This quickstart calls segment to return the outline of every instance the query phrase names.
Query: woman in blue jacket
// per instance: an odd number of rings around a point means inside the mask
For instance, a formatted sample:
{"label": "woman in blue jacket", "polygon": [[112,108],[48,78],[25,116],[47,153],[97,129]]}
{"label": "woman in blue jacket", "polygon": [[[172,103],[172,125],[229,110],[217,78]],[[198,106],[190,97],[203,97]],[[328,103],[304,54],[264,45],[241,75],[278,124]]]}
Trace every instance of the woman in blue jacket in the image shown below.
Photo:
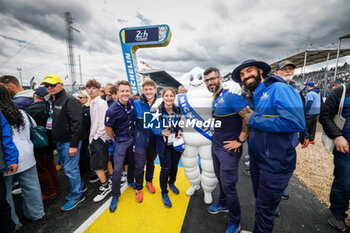
{"label": "woman in blue jacket", "polygon": [[170,200],[168,196],[168,191],[167,186],[168,182],[170,188],[175,194],[179,194],[179,191],[175,185],[178,164],[181,156],[181,152],[175,150],[173,146],[174,138],[182,138],[182,131],[178,124],[180,120],[181,116],[181,111],[179,107],[174,105],[175,96],[176,94],[174,89],[170,88],[165,88],[162,95],[163,103],[159,106],[158,110],[160,114],[161,126],[159,129],[152,129],[152,133],[155,134],[156,148],[157,153],[159,156],[161,166],[160,179],[160,183],[162,196],[162,200],[164,204],[164,206],[170,208],[172,205]]}

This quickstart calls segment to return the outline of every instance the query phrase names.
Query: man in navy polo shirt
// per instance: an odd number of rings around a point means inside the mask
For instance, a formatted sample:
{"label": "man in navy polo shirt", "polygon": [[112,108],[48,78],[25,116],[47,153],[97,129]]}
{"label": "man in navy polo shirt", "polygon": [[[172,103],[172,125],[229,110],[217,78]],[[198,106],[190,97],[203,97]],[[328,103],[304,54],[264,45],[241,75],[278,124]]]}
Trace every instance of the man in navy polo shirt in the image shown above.
{"label": "man in navy polo shirt", "polygon": [[238,180],[238,167],[240,158],[242,154],[242,145],[248,136],[248,128],[246,124],[242,125],[242,119],[241,114],[244,114],[249,106],[242,96],[230,93],[228,90],[224,90],[222,86],[222,76],[217,68],[212,67],[204,70],[204,81],[209,91],[213,93],[213,106],[212,113],[215,121],[221,121],[221,127],[214,128],[214,132],[212,140],[212,154],[215,173],[219,181],[220,193],[219,199],[217,203],[213,204],[208,208],[208,212],[212,214],[216,214],[220,212],[229,212],[229,224],[226,232],[233,233],[239,232],[241,228],[240,221],[241,212],[238,194],[236,188],[236,184]]}
{"label": "man in navy polo shirt", "polygon": [[130,93],[131,84],[127,81],[123,80],[118,82],[117,87],[118,100],[107,110],[105,120],[106,132],[115,143],[115,148],[113,157],[114,167],[112,179],[112,200],[110,206],[110,212],[114,212],[117,208],[117,204],[120,194],[120,187],[122,171],[127,149],[133,145],[134,123],[134,117],[133,100],[130,96],[131,92]]}

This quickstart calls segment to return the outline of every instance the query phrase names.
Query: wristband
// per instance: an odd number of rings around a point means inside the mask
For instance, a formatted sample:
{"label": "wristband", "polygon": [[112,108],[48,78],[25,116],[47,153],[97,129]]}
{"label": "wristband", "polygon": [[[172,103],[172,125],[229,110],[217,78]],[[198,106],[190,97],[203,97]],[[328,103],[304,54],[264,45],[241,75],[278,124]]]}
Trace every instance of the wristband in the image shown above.
{"label": "wristband", "polygon": [[241,141],[238,136],[237,141],[242,144],[246,141]]}

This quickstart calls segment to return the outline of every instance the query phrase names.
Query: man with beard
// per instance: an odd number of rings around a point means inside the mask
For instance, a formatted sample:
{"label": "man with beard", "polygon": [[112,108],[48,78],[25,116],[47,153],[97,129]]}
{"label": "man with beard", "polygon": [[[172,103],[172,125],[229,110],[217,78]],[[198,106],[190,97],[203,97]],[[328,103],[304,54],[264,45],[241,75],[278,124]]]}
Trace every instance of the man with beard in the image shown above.
{"label": "man with beard", "polygon": [[[292,80],[292,79],[294,75],[294,71],[296,67],[291,61],[285,60],[284,60],[277,65],[275,74],[279,76],[285,80],[287,84],[289,84],[293,88],[296,93],[298,93],[302,101],[303,106],[305,102],[305,98],[302,93],[303,93],[304,89],[303,85],[299,83]],[[305,132],[300,132],[299,137],[299,141],[302,145],[302,149],[308,147],[309,143],[309,135],[306,128]],[[306,114],[305,110],[304,113]]]}
{"label": "man with beard", "polygon": [[248,141],[250,158],[250,170],[254,193],[256,198],[255,221],[253,232],[272,232],[274,224],[275,212],[278,205],[292,175],[296,165],[296,152],[295,148],[298,143],[298,132],[304,131],[305,127],[305,121],[303,107],[302,103],[297,93],[280,77],[275,75],[267,76],[271,69],[269,65],[264,62],[253,60],[246,60],[233,71],[232,76],[233,80],[242,84],[253,93],[254,112],[245,115],[244,120],[251,129]]}
{"label": "man with beard", "polygon": [[208,213],[215,214],[222,212],[229,212],[229,224],[226,232],[239,232],[241,228],[240,221],[241,210],[237,191],[235,186],[238,180],[238,166],[240,158],[242,154],[242,145],[248,136],[248,129],[246,124],[242,124],[242,119],[247,113],[251,111],[247,103],[242,96],[230,93],[228,90],[223,89],[222,84],[222,76],[217,68],[212,67],[204,70],[204,81],[209,91],[213,93],[213,105],[212,114],[216,121],[221,121],[221,127],[214,128],[214,133],[212,139],[212,156],[215,174],[219,181],[220,193],[219,199],[217,203],[213,204],[208,208]]}

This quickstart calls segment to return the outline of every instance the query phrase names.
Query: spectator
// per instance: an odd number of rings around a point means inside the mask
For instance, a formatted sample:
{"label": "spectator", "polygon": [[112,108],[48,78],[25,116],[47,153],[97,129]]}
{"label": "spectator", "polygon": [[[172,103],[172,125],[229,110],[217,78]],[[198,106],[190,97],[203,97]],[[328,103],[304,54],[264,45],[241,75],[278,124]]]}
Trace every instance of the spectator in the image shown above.
{"label": "spectator", "polygon": [[[18,231],[22,226],[16,213],[11,191],[13,178],[16,177],[22,190],[23,198],[23,212],[25,217],[31,220],[40,220],[45,214],[42,200],[40,184],[37,173],[33,144],[30,139],[30,125],[28,115],[23,110],[19,110],[14,104],[4,86],[0,85],[0,107],[10,126],[13,141],[17,148],[19,153],[18,160],[18,167],[17,172],[10,174],[5,174],[4,179],[6,187],[6,199],[11,208],[11,217]],[[36,123],[32,118],[32,122]]]}
{"label": "spectator", "polygon": [[75,98],[67,93],[63,88],[63,83],[60,77],[49,73],[41,84],[44,84],[49,94],[51,95],[50,100],[50,117],[48,118],[47,127],[52,127],[52,139],[55,144],[56,142],[56,149],[62,166],[68,179],[70,186],[70,193],[66,196],[67,202],[61,208],[62,211],[68,211],[73,209],[80,203],[85,200],[84,191],[87,189],[82,180],[80,175],[79,164],[82,133],[83,113],[81,103]]}
{"label": "spectator", "polygon": [[306,128],[308,129],[309,137],[310,144],[314,144],[315,135],[317,123],[317,119],[320,112],[321,102],[320,89],[316,87],[314,83],[312,82],[307,82],[306,85],[308,91],[305,102],[306,102],[305,106],[306,118],[307,119],[306,123]]}
{"label": "spectator", "polygon": [[103,99],[106,101],[107,101],[108,107],[109,107],[114,103],[114,99],[112,97],[111,89],[114,85],[111,83],[107,83],[105,88],[104,89],[105,95]]}
{"label": "spectator", "polygon": [[[78,99],[82,105],[83,109],[83,127],[82,146],[80,151],[80,155],[79,166],[81,175],[83,175],[89,172],[90,170],[90,153],[88,148],[91,123],[90,112],[90,101],[91,99],[89,95],[86,90],[83,90],[78,93]],[[89,179],[89,183],[94,183],[98,181],[98,177],[95,175]]]}
{"label": "spectator", "polygon": [[178,89],[178,94],[185,94],[186,92],[186,90],[184,86],[182,85],[180,85]]}
{"label": "spectator", "polygon": [[334,121],[334,117],[337,115],[343,91],[343,85],[333,90],[322,106],[320,113],[319,120],[322,125],[324,130],[328,137],[334,140],[334,145],[335,147],[333,151],[334,159],[334,178],[331,189],[330,196],[330,204],[331,215],[328,220],[328,223],[334,228],[340,231],[346,231],[348,227],[344,220],[348,217],[347,213],[349,206],[350,180],[350,155],[349,151],[350,131],[350,103],[347,101],[350,97],[350,85],[346,84],[346,93],[342,115],[346,120],[343,129],[338,128]]}
{"label": "spectator", "polygon": [[[34,150],[34,155],[37,163],[37,167],[39,178],[42,194],[43,201],[51,199],[57,196],[59,189],[58,175],[56,169],[54,161],[54,156],[53,152],[54,148],[51,138],[51,131],[47,129],[47,134],[49,139],[50,145],[47,147]],[[40,87],[35,91],[34,96],[34,103],[27,107],[26,112],[36,121],[37,125],[42,125],[40,126],[46,127],[47,120],[49,117],[50,108],[48,102],[43,99],[48,93],[45,87]]]}
{"label": "spectator", "polygon": [[98,91],[101,86],[100,83],[95,80],[89,80],[86,84],[87,91],[91,98],[90,117],[91,115],[91,125],[89,139],[89,146],[91,158],[90,161],[90,165],[91,169],[95,171],[99,179],[100,183],[99,192],[97,196],[93,200],[93,202],[98,202],[103,200],[112,190],[112,184],[111,180],[107,180],[104,170],[107,169],[110,176],[112,176],[113,170],[111,162],[109,160],[108,147],[106,143],[110,138],[107,134],[104,123],[106,112],[108,108],[107,102],[101,99],[99,95]]}
{"label": "spectator", "polygon": [[0,132],[1,139],[0,148],[0,227],[0,231],[6,233],[10,233],[15,232],[15,225],[11,218],[11,208],[6,199],[6,188],[3,176],[5,172],[8,174],[12,174],[17,172],[18,166],[18,159],[19,153],[15,144],[12,139],[11,130],[9,124],[2,113],[0,112],[1,116],[0,121],[1,125]]}
{"label": "spectator", "polygon": [[110,89],[110,93],[115,103],[116,100],[117,102],[118,97],[117,93],[117,89],[115,85],[113,85]]}
{"label": "spectator", "polygon": [[8,75],[4,75],[0,77],[0,84],[4,86],[7,90],[12,97],[13,95],[14,102],[16,106],[20,109],[25,110],[29,105],[33,103],[33,90],[24,90],[22,86],[20,84],[16,77]]}
{"label": "spectator", "polygon": [[99,94],[102,99],[106,98],[105,97],[105,89],[106,88],[102,87],[101,86]]}
{"label": "spectator", "polygon": [[[161,115],[161,122],[165,122],[167,127],[164,126],[159,129],[152,129],[152,133],[156,135],[155,137],[157,152],[159,156],[161,166],[160,179],[160,183],[162,196],[162,200],[165,207],[171,207],[172,205],[168,195],[168,191],[167,187],[169,182],[169,187],[175,194],[179,194],[179,191],[175,184],[177,173],[178,164],[180,159],[181,153],[174,149],[173,144],[175,137],[180,138],[182,137],[182,130],[177,123],[181,120],[181,111],[179,107],[174,105],[175,98],[176,94],[174,89],[170,88],[165,88],[163,92],[163,103],[158,107],[159,113],[163,115]],[[143,200],[143,195],[137,195],[143,191],[141,190],[137,190],[136,199],[139,203]]]}

